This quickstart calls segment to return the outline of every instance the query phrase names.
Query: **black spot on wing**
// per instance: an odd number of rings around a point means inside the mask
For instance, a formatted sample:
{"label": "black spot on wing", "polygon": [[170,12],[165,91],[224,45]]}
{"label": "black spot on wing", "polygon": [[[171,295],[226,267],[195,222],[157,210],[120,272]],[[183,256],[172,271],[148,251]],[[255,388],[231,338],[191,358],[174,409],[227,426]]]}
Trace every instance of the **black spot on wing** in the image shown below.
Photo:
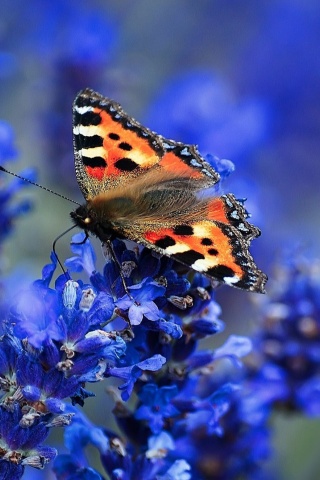
{"label": "black spot on wing", "polygon": [[176,254],[173,255],[174,259],[191,266],[194,263],[198,260],[206,258],[202,254],[194,250],[191,249],[184,252],[180,252]]}
{"label": "black spot on wing", "polygon": [[98,125],[101,123],[101,118],[100,114],[92,111],[88,111],[82,114],[81,114],[76,111],[74,111],[74,125],[81,125],[85,126]]}
{"label": "black spot on wing", "polygon": [[214,243],[213,242],[210,238],[204,237],[206,238],[202,238],[201,243],[202,245],[206,246],[210,246]]}
{"label": "black spot on wing", "polygon": [[176,244],[175,240],[171,237],[169,236],[165,236],[165,237],[159,239],[155,242],[155,246],[156,246],[162,249],[165,249]]}
{"label": "black spot on wing", "polygon": [[138,164],[129,158],[124,157],[116,161],[114,165],[117,168],[120,170],[125,171],[131,171],[135,170],[138,166]]}
{"label": "black spot on wing", "polygon": [[173,231],[176,235],[180,235],[184,236],[193,235],[194,231],[192,226],[184,224],[182,224],[174,227]]}
{"label": "black spot on wing", "polygon": [[116,133],[111,132],[111,133],[108,134],[109,138],[113,140],[119,140],[120,138],[120,136]]}
{"label": "black spot on wing", "polygon": [[90,148],[100,147],[103,146],[103,139],[102,137],[98,135],[88,136],[80,134],[76,134],[78,135],[74,135],[74,140],[76,149],[78,150]]}
{"label": "black spot on wing", "polygon": [[208,254],[212,256],[217,256],[219,254],[218,250],[214,249],[216,248],[211,248],[209,249],[208,250]]}
{"label": "black spot on wing", "polygon": [[132,146],[126,142],[120,142],[118,146],[119,148],[123,150],[128,151],[132,150]]}
{"label": "black spot on wing", "polygon": [[224,265],[219,265],[212,267],[207,270],[206,273],[207,274],[215,278],[223,280],[226,277],[234,277],[235,273],[232,269]]}
{"label": "black spot on wing", "polygon": [[97,156],[98,157],[89,158],[91,157],[82,156],[82,161],[84,165],[93,168],[105,168],[107,164],[104,158]]}

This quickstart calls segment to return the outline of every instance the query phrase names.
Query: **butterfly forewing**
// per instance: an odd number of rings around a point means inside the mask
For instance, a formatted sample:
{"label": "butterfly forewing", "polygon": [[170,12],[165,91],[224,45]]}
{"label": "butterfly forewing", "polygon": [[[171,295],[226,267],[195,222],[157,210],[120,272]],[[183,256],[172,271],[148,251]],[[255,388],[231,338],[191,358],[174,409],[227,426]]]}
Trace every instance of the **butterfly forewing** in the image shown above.
{"label": "butterfly forewing", "polygon": [[143,174],[153,167],[179,173],[204,180],[203,187],[216,183],[220,177],[216,171],[201,158],[195,147],[165,139],[144,127],[133,118],[125,113],[119,104],[89,89],[87,89],[79,93],[74,102],[73,109],[73,123],[75,166],[77,179],[85,198],[91,198],[106,190],[122,185]]}

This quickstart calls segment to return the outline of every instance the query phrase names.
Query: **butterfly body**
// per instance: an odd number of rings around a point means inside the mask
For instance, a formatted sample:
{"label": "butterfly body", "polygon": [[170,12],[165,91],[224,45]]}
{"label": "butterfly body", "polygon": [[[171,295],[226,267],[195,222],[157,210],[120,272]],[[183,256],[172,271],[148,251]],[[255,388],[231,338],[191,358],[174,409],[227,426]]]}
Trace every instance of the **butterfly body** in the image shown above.
{"label": "butterfly body", "polygon": [[124,113],[120,105],[87,88],[77,96],[74,103],[74,137],[75,165],[78,182],[87,203],[71,213],[72,220],[87,232],[94,233],[102,242],[117,237],[132,240],[161,254],[166,255],[209,277],[240,288],[262,292],[267,278],[256,266],[248,250],[250,241],[259,235],[260,231],[246,220],[248,214],[232,194],[211,198],[202,193],[205,189],[215,184],[219,179],[218,173],[200,156],[195,147],[165,139],[146,128]]}
{"label": "butterfly body", "polygon": [[89,200],[75,211],[71,215],[75,223],[80,227],[90,231],[103,241],[112,237],[123,237],[141,243],[141,237],[146,231],[162,228],[175,228],[179,223],[188,224],[196,220],[200,221],[206,215],[207,202],[196,197],[198,185],[187,177],[181,177],[172,173],[160,172],[151,172],[128,184],[125,189],[118,187],[100,194]]}

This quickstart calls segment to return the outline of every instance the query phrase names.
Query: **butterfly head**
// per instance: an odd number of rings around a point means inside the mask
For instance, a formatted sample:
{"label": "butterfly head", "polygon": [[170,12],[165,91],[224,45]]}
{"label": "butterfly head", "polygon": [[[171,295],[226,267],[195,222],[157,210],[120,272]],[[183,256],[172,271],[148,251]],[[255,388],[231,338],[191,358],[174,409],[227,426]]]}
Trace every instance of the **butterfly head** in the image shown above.
{"label": "butterfly head", "polygon": [[94,217],[93,212],[90,211],[87,205],[82,205],[79,207],[74,211],[70,213],[70,215],[73,220],[75,224],[81,228],[90,230],[95,222],[95,218]]}
{"label": "butterfly head", "polygon": [[88,201],[88,203],[78,207],[75,211],[71,212],[70,215],[75,225],[87,232],[90,232],[98,237],[102,242],[105,241],[113,236],[112,228],[110,223],[107,219],[100,215],[98,210],[92,205]]}

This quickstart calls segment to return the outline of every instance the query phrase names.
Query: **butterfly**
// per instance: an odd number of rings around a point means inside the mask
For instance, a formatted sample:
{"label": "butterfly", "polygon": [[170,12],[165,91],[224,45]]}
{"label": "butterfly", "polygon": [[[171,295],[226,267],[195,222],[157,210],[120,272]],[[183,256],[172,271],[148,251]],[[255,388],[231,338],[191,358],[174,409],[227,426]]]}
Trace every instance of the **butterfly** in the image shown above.
{"label": "butterfly", "polygon": [[249,251],[249,246],[252,239],[260,235],[260,230],[247,221],[248,213],[232,193],[210,198],[202,193],[219,181],[219,175],[212,166],[201,157],[196,147],[166,139],[143,126],[123,111],[118,103],[88,88],[78,93],[73,105],[73,133],[76,177],[86,202],[71,213],[73,222],[88,234],[93,233],[104,243],[116,238],[128,239],[146,247],[159,254],[168,256],[211,279],[246,290],[263,293],[267,277],[256,265]]}

